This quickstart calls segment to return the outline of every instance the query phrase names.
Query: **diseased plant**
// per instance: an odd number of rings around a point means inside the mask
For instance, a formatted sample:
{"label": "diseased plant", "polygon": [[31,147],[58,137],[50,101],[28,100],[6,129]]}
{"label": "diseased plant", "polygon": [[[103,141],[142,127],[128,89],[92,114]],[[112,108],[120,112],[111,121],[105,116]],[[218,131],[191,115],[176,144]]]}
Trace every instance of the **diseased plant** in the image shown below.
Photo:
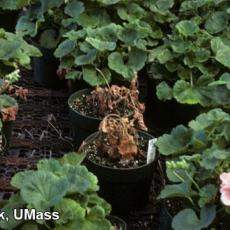
{"label": "diseased plant", "polygon": [[[0,124],[0,129],[2,128],[3,122],[8,121],[15,120],[16,115],[18,106],[16,100],[7,94],[12,93],[12,84],[19,79],[20,75],[19,74],[19,67],[30,68],[30,56],[39,56],[40,52],[34,47],[25,42],[21,37],[16,35],[12,33],[9,33],[2,29],[0,29],[0,111],[1,115]],[[14,89],[15,93],[20,96],[23,93],[18,91],[20,89]]]}
{"label": "diseased plant", "polygon": [[81,146],[80,149],[86,153],[89,159],[98,163],[104,165],[111,167],[120,167],[124,168],[131,167],[137,167],[146,164],[147,156],[147,142],[149,141],[142,137],[140,133],[135,129],[133,120],[129,120],[129,118],[125,117],[121,117],[116,114],[109,114],[102,120],[99,126],[99,130],[93,139],[88,141],[84,141]]}
{"label": "diseased plant", "polygon": [[144,130],[147,130],[144,120],[143,115],[145,108],[144,104],[139,102],[139,93],[137,85],[137,76],[131,81],[130,88],[123,86],[119,86],[115,85],[104,87],[98,87],[89,94],[81,98],[77,98],[75,102],[74,101],[72,107],[77,109],[75,110],[85,111],[85,107],[89,107],[90,115],[95,116],[102,118],[110,114],[117,114],[120,116],[125,116],[130,118],[137,128]]}
{"label": "diseased plant", "polygon": [[131,123],[130,123],[128,118],[122,118],[116,115],[109,115],[104,118],[99,127],[99,131],[102,135],[102,138],[106,138],[106,142],[99,140],[97,140],[97,146],[103,153],[107,153],[111,158],[121,158],[125,159],[130,158],[138,154],[140,154],[137,144],[138,144],[138,140],[136,131]]}
{"label": "diseased plant", "polygon": [[[89,229],[102,230],[113,230],[114,228],[106,218],[109,214],[111,210],[111,206],[96,194],[99,189],[96,176],[89,172],[85,166],[81,165],[81,163],[84,158],[84,154],[69,153],[59,160],[52,159],[46,160],[40,160],[37,166],[37,170],[29,170],[17,173],[12,179],[10,184],[20,190],[12,196],[2,209],[9,217],[9,221],[1,221],[0,224],[1,229],[43,229],[64,230],[73,229],[84,230]],[[26,208],[30,210],[34,209],[41,214],[41,212],[59,212],[59,220],[43,220],[39,218],[36,220],[19,220],[17,221],[13,219],[13,210],[25,209]]]}
{"label": "diseased plant", "polygon": [[159,42],[158,46],[152,50],[148,60],[153,62],[150,71],[152,78],[159,83],[157,87],[157,94],[160,100],[168,100],[175,98],[179,103],[188,104],[199,104],[206,107],[225,107],[229,108],[230,102],[230,92],[229,83],[230,75],[229,71],[230,67],[230,38],[229,34],[230,28],[230,2],[225,0],[203,0],[199,1],[195,0],[175,1],[168,0],[166,1],[157,1],[150,3],[152,11],[155,13],[155,22],[162,25],[163,38]]}
{"label": "diseased plant", "polygon": [[[178,213],[173,218],[172,227],[176,230],[180,230],[184,228],[193,230],[195,229],[199,230],[216,226],[219,230],[218,223],[223,222],[223,218],[229,213],[229,208],[227,203],[221,204],[220,195],[218,192],[221,183],[219,178],[222,173],[230,172],[230,115],[218,108],[202,114],[189,123],[189,128],[181,125],[172,130],[171,134],[166,134],[160,137],[156,144],[162,156],[167,157],[166,166],[167,177],[169,181],[162,191],[159,197],[162,199],[169,199],[172,201],[176,198],[180,198],[182,205]],[[226,192],[226,187],[224,184],[222,176],[222,195]],[[222,203],[224,199],[222,198]]]}
{"label": "diseased plant", "polygon": [[157,39],[161,36],[161,32],[154,22],[154,16],[151,11],[147,1],[132,0],[123,0],[107,1],[103,0],[89,1],[80,1],[72,0],[64,10],[69,13],[69,18],[63,20],[61,24],[68,24],[73,21],[77,26],[75,29],[71,29],[62,36],[64,40],[58,47],[55,52],[55,56],[61,59],[61,63],[60,68],[66,69],[66,79],[82,79],[92,86],[104,85],[108,82],[110,82],[112,77],[120,79],[124,81],[131,81],[135,73],[142,69],[146,65],[149,52],[153,46],[157,44]]}

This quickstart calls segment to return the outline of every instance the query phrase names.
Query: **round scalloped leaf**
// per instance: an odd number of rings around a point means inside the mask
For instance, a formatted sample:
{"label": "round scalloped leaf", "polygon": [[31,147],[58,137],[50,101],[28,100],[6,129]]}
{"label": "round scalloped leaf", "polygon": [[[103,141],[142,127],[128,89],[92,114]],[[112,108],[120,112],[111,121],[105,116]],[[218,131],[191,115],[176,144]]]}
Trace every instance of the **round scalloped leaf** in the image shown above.
{"label": "round scalloped leaf", "polygon": [[71,1],[70,4],[69,2],[65,8],[65,13],[71,17],[76,18],[82,13],[83,13],[85,9],[84,4],[83,2],[75,0]]}
{"label": "round scalloped leaf", "polygon": [[83,78],[89,85],[94,86],[105,85],[111,81],[111,72],[106,68],[101,69],[103,70],[97,71],[95,68],[95,67],[86,66],[82,68]]}
{"label": "round scalloped leaf", "polygon": [[179,34],[180,34],[186,37],[189,36],[191,36],[199,32],[199,28],[194,22],[187,20],[184,20],[180,21],[180,22],[176,24],[176,29],[178,30]]}

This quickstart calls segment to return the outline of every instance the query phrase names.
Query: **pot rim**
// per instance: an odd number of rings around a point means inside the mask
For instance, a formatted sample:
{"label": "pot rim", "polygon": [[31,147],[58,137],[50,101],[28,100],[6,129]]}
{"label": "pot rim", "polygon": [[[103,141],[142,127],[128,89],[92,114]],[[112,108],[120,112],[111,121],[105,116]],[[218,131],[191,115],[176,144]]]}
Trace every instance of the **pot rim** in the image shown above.
{"label": "pot rim", "polygon": [[[77,98],[77,97],[81,95],[85,92],[85,93],[89,93],[94,89],[90,88],[84,88],[86,89],[82,89],[77,91],[70,95],[70,97],[68,99],[68,106],[71,110],[72,111],[77,114],[89,119],[95,120],[99,122],[101,122],[103,118],[94,117],[89,115],[85,115],[76,110],[72,108],[71,104],[71,100],[72,101]],[[126,117],[129,117],[133,115],[133,114],[134,113],[129,113],[131,114]]]}
{"label": "pot rim", "polygon": [[73,108],[71,102],[75,99],[77,98],[84,93],[89,93],[93,90],[89,88],[86,88],[84,89],[79,90],[72,94],[70,96],[68,99],[68,106],[71,110],[72,111],[77,114],[81,116],[85,117],[89,119],[95,120],[100,122],[101,121],[103,120],[100,118],[95,117],[87,115],[85,115],[81,113]]}
{"label": "pot rim", "polygon": [[[115,171],[131,171],[140,170],[144,168],[148,167],[153,164],[154,164],[157,158],[156,156],[155,158],[152,162],[148,163],[145,164],[137,167],[123,168],[114,168],[107,166],[102,165],[95,162],[88,158],[87,154],[86,156],[86,159],[90,162],[98,167]],[[96,132],[95,132],[90,135],[83,141],[78,150],[79,152],[83,151],[81,149],[88,143],[92,141],[92,137],[93,138],[100,132],[98,131]],[[144,135],[149,137],[149,140],[155,137],[152,136],[152,135],[142,130],[137,130],[139,134]],[[89,142],[87,141],[90,140]]]}

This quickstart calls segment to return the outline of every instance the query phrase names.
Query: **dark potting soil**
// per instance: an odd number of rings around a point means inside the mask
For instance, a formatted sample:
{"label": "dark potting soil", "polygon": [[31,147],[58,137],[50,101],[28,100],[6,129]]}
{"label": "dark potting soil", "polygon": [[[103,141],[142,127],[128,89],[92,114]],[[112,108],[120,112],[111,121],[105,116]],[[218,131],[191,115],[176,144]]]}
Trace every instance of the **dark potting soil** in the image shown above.
{"label": "dark potting soil", "polygon": [[174,217],[177,213],[183,209],[182,206],[182,201],[180,200],[165,200],[165,207],[167,210],[170,216]]}
{"label": "dark potting soil", "polygon": [[[104,153],[98,149],[97,144],[97,140],[95,140],[91,142],[84,146],[84,151],[87,155],[88,159],[99,165],[106,166],[112,168],[134,168],[139,167],[146,164],[147,158],[147,152],[148,140],[143,138],[144,137],[139,137],[138,140],[138,146],[140,150],[139,152],[145,153],[143,154],[139,154],[130,159],[113,158],[109,157],[106,153]],[[106,141],[105,138],[103,141],[107,142]]]}
{"label": "dark potting soil", "polygon": [[105,115],[112,114],[117,114],[121,116],[126,116],[128,117],[132,112],[129,108],[121,106],[117,107],[116,110],[117,111],[108,111],[108,114],[101,115],[98,110],[98,106],[95,102],[95,104],[92,104],[90,100],[88,100],[88,97],[90,97],[90,93],[89,95],[82,94],[82,95],[75,99],[72,105],[71,106],[74,110],[82,114],[82,115],[89,116],[96,118],[102,119]]}

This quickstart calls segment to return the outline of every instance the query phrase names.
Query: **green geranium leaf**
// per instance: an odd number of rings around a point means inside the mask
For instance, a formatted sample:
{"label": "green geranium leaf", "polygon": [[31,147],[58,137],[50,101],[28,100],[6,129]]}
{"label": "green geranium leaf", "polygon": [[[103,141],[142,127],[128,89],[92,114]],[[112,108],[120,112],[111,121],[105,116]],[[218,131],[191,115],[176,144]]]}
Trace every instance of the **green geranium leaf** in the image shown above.
{"label": "green geranium leaf", "polygon": [[185,209],[179,212],[173,219],[172,225],[173,229],[178,230],[183,230],[185,225],[187,230],[201,230],[208,227],[213,221],[216,214],[214,205],[209,207],[205,207],[201,209],[200,219],[199,219],[193,209]]}
{"label": "green geranium leaf", "polygon": [[164,81],[162,82],[159,84],[158,83],[156,90],[157,88],[157,97],[161,100],[165,101],[167,100],[171,100],[173,96],[173,92],[171,87]]}
{"label": "green geranium leaf", "polygon": [[11,58],[15,57],[16,53],[17,52],[18,52],[21,47],[21,42],[16,40],[14,41],[8,41],[5,39],[0,38],[0,60],[9,60]]}
{"label": "green geranium leaf", "polygon": [[93,205],[97,205],[101,207],[103,210],[104,216],[110,215],[108,214],[111,212],[112,208],[110,204],[108,203],[103,199],[96,195],[91,195],[89,198],[88,203],[89,201],[89,204]]}
{"label": "green geranium leaf", "polygon": [[191,184],[189,183],[183,182],[185,183],[170,185],[166,185],[162,191],[161,192],[159,198],[164,199],[174,197],[189,197],[191,193]]}
{"label": "green geranium leaf", "polygon": [[209,33],[213,34],[218,33],[224,30],[228,24],[229,15],[226,12],[222,11],[215,11],[217,12],[213,12],[207,20],[205,24],[205,28]]}
{"label": "green geranium leaf", "polygon": [[186,37],[189,36],[191,36],[199,32],[199,27],[191,21],[187,20],[183,20],[176,24],[176,28],[180,34]]}
{"label": "green geranium leaf", "polygon": [[205,5],[210,3],[210,0],[186,0],[182,2],[180,9],[181,12],[188,11],[200,8],[200,7],[205,6]]}
{"label": "green geranium leaf", "polygon": [[199,194],[200,197],[198,203],[201,208],[208,204],[213,200],[215,199],[217,193],[217,189],[218,190],[216,186],[212,184],[208,184],[208,185],[203,186],[200,191]]}
{"label": "green geranium leaf", "polygon": [[129,67],[130,68],[135,72],[137,72],[143,68],[147,59],[147,56],[145,51],[138,49],[134,49],[136,48],[132,49],[129,53],[129,58],[127,64]]}
{"label": "green geranium leaf", "polygon": [[83,13],[85,9],[84,4],[83,2],[75,0],[71,1],[70,4],[69,2],[65,8],[65,13],[71,17],[76,18],[82,13]]}
{"label": "green geranium leaf", "polygon": [[[28,173],[27,175],[27,179],[22,182],[21,191],[21,196],[25,202],[29,204],[34,208],[38,210],[45,210],[50,207],[55,205],[60,202],[60,201],[66,193],[69,186],[69,184],[67,178],[58,178],[60,177],[54,175],[53,173],[45,171],[39,171],[37,172],[33,172],[29,175]],[[15,184],[16,182],[17,184],[17,179],[20,175],[21,174],[16,174],[13,179]],[[21,181],[20,177],[19,180]],[[46,186],[43,185],[45,184]]]}
{"label": "green geranium leaf", "polygon": [[189,127],[190,127],[195,130],[205,130],[209,129],[216,126],[214,125],[216,124],[220,124],[225,121],[230,122],[230,116],[225,112],[220,109],[214,109],[208,112],[209,113],[204,113],[200,115],[194,120],[189,123]]}
{"label": "green geranium leaf", "polygon": [[216,37],[211,40],[211,45],[212,49],[216,56],[215,55],[215,59],[223,65],[229,68],[230,68],[230,40],[226,41],[229,43],[225,43],[220,37]]}
{"label": "green geranium leaf", "polygon": [[61,43],[59,45],[55,51],[54,54],[56,57],[61,58],[67,55],[74,50],[75,46],[75,42],[70,40],[66,40]]}
{"label": "green geranium leaf", "polygon": [[229,73],[225,73],[221,75],[220,79],[209,84],[209,86],[223,85],[227,85],[227,87],[230,91],[230,75]]}
{"label": "green geranium leaf", "polygon": [[90,67],[86,66],[88,67],[83,67],[83,78],[88,84],[92,86],[105,85],[111,81],[111,72],[106,68],[101,69],[103,70],[99,70],[97,71],[94,67]]}
{"label": "green geranium leaf", "polygon": [[79,31],[70,30],[70,31],[63,35],[63,37],[64,37],[76,42],[81,38],[82,38],[86,35],[86,31],[84,30],[77,30]]}
{"label": "green geranium leaf", "polygon": [[99,26],[97,27],[104,26],[105,26],[111,23],[110,18],[107,12],[103,9],[96,9],[98,10],[93,9],[89,9],[81,14],[78,18],[78,24],[84,28],[90,27],[93,28]]}
{"label": "green geranium leaf", "polygon": [[163,46],[161,47],[159,47],[153,50],[152,51],[149,56],[149,62],[153,62],[156,58],[158,60],[160,64],[164,64],[173,59],[173,57],[169,49],[168,49]]}
{"label": "green geranium leaf", "polygon": [[76,57],[74,63],[78,66],[93,64],[93,63],[95,60],[97,56],[97,51],[96,49],[92,49],[86,54],[80,55]]}
{"label": "green geranium leaf", "polygon": [[98,50],[103,51],[110,50],[108,51],[113,51],[116,47],[116,43],[111,41],[104,41],[97,38],[87,37],[86,40],[88,42],[95,48]]}
{"label": "green geranium leaf", "polygon": [[54,49],[57,45],[59,41],[59,39],[55,30],[51,29],[47,30],[43,31],[44,32],[40,35],[39,44],[43,47],[50,49]]}
{"label": "green geranium leaf", "polygon": [[145,14],[146,16],[146,13],[144,9],[138,4],[134,3],[132,3],[128,5],[130,6],[128,7],[118,7],[118,11],[117,9],[118,15],[119,15],[121,19],[126,20],[131,22],[136,20],[137,19],[141,19]]}
{"label": "green geranium leaf", "polygon": [[76,166],[81,164],[85,157],[85,153],[78,153],[72,152],[74,153],[69,153],[64,155],[64,157],[60,159],[60,162],[63,164],[69,164],[74,165]]}
{"label": "green geranium leaf", "polygon": [[129,68],[125,64],[122,55],[118,52],[114,52],[110,54],[108,58],[108,64],[109,68],[113,70],[121,75],[127,80],[129,80],[133,78],[134,74],[133,70]]}
{"label": "green geranium leaf", "polygon": [[200,230],[202,229],[200,225],[200,221],[197,216],[195,212],[191,209],[185,209],[181,211],[173,218],[172,225],[173,229],[176,230],[180,230],[184,229],[184,226],[186,226],[186,229],[189,230]]}
{"label": "green geranium leaf", "polygon": [[26,14],[25,16],[21,16],[17,22],[16,27],[16,32],[22,35],[31,35],[29,36],[34,37],[37,33],[37,24],[30,21],[30,19]]}
{"label": "green geranium leaf", "polygon": [[191,104],[195,104],[200,103],[200,96],[198,91],[197,90],[197,89],[190,85],[190,83],[183,80],[178,80],[174,86],[173,90],[173,94],[177,101],[181,103]]}
{"label": "green geranium leaf", "polygon": [[189,145],[191,141],[192,135],[192,131],[184,126],[182,125],[180,125],[175,128],[172,131],[170,135],[169,134],[165,134],[159,138],[157,142],[156,143],[157,148],[158,146],[159,151],[162,155],[166,155],[180,154],[186,152],[189,147]]}
{"label": "green geranium leaf", "polygon": [[214,144],[211,148],[209,148],[204,151],[203,152],[203,157],[201,161],[200,162],[201,167],[202,167],[207,170],[211,170],[210,171],[216,168],[221,167],[221,164],[225,161],[229,159],[228,154],[229,156],[229,152],[228,148],[227,150],[218,149],[220,148],[218,146]]}
{"label": "green geranium leaf", "polygon": [[108,64],[110,68],[111,69],[123,76],[125,80],[131,80],[134,76],[135,72],[139,71],[140,70],[144,67],[145,62],[147,59],[147,57],[146,52],[138,49],[132,49],[130,53],[129,54],[127,63],[126,65],[122,55],[118,52],[114,52],[109,55],[108,60]]}
{"label": "green geranium leaf", "polygon": [[4,211],[6,216],[9,217],[9,221],[0,221],[0,225],[1,229],[6,229],[6,230],[10,229],[14,229],[15,228],[21,224],[23,220],[15,220],[13,215],[13,211],[12,210],[16,209],[25,208],[25,203],[22,199],[19,194],[15,194],[11,196],[7,203],[1,210],[2,211]]}
{"label": "green geranium leaf", "polygon": [[78,71],[73,71],[75,70],[71,71],[70,71],[66,74],[65,79],[72,80],[80,80],[82,77],[82,72]]}
{"label": "green geranium leaf", "polygon": [[98,191],[99,188],[97,184],[98,182],[97,177],[88,171],[86,167],[82,166],[77,168],[73,166],[71,167],[69,166],[64,168],[67,170],[67,177],[69,181],[71,184],[68,189],[68,193],[74,193],[79,192],[77,193],[93,192]]}
{"label": "green geranium leaf", "polygon": [[60,215],[60,219],[55,222],[59,225],[60,225],[68,223],[69,221],[76,220],[82,221],[84,218],[86,214],[86,210],[83,208],[82,208],[80,204],[75,201],[74,200],[65,198],[66,199],[64,199],[54,207],[54,211],[58,212]]}

